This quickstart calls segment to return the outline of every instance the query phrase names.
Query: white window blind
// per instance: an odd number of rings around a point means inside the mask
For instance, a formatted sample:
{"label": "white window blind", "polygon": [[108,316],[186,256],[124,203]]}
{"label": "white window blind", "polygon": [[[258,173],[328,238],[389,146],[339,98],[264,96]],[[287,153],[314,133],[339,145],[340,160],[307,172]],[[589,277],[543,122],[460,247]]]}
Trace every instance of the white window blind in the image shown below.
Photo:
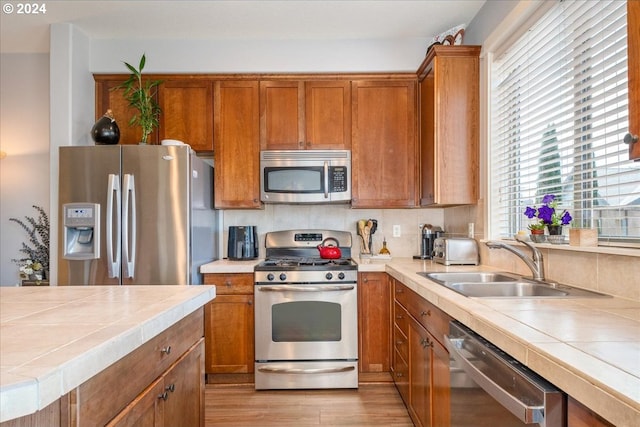
{"label": "white window blind", "polygon": [[571,1],[565,0],[556,4],[507,50],[494,60],[492,67],[491,96],[491,213],[492,225],[501,237],[511,237],[532,222],[523,214],[527,206],[538,207],[544,194],[556,194],[560,210],[568,209],[574,219],[572,227],[597,227],[601,243],[623,241],[640,242],[640,164],[628,160],[628,146],[622,141],[628,130],[626,1]]}

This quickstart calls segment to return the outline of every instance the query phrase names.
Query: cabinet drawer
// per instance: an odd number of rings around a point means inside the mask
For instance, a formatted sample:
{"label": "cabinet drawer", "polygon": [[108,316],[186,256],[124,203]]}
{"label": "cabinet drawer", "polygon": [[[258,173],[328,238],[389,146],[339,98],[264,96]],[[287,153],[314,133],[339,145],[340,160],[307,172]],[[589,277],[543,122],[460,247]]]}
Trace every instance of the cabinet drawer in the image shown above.
{"label": "cabinet drawer", "polygon": [[394,323],[406,336],[408,333],[408,314],[404,307],[403,307],[396,301],[394,304]]}
{"label": "cabinet drawer", "polygon": [[72,408],[71,413],[73,426],[96,425],[105,425],[141,393],[200,339],[204,336],[204,310],[201,308],[180,321],[81,385],[70,393]]}
{"label": "cabinet drawer", "polygon": [[251,273],[242,273],[238,274],[204,274],[204,283],[208,285],[216,285],[216,295],[245,294],[254,294],[254,275]]}
{"label": "cabinet drawer", "polygon": [[395,300],[407,308],[407,301],[409,297],[409,292],[412,292],[408,288],[396,280],[393,280],[394,286],[394,296]]}
{"label": "cabinet drawer", "polygon": [[411,290],[407,289],[407,293],[411,296],[408,299],[406,308],[410,315],[413,317],[436,338],[439,342],[443,342],[443,336],[449,332],[449,323],[450,319],[447,315],[434,305],[423,298]]}
{"label": "cabinet drawer", "polygon": [[399,353],[405,360],[408,360],[408,341],[407,336],[396,326],[394,329],[394,335],[393,337],[394,341],[394,345],[395,351]]}
{"label": "cabinet drawer", "polygon": [[409,366],[405,359],[396,351],[394,355],[394,366],[393,379],[398,390],[398,391],[406,405],[409,401]]}

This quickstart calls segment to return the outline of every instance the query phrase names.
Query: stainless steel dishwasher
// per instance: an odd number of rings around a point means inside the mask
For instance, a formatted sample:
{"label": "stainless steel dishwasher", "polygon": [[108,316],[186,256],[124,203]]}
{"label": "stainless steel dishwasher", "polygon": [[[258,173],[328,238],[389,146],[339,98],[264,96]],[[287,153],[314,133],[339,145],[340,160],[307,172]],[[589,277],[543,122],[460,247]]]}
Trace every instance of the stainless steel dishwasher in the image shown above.
{"label": "stainless steel dishwasher", "polygon": [[445,341],[451,357],[450,371],[451,389],[451,427],[496,427],[510,427],[531,425],[543,427],[566,427],[566,395],[547,381],[468,328],[456,321],[451,321],[450,332]]}

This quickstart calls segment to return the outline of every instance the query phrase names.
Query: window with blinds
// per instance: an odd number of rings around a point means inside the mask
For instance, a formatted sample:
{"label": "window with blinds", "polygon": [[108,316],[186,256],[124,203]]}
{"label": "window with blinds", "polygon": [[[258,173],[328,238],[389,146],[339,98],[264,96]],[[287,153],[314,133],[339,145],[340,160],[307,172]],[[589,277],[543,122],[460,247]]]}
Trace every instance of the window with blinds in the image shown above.
{"label": "window with blinds", "polygon": [[628,146],[622,141],[628,130],[626,1],[571,1],[565,0],[554,5],[522,36],[492,62],[491,95],[492,108],[490,153],[492,225],[501,237],[510,237],[533,221],[523,214],[527,206],[538,207],[545,194],[555,194],[561,210],[568,209],[573,217],[572,227],[597,227],[600,243],[628,241],[640,243],[640,164],[628,160]]}

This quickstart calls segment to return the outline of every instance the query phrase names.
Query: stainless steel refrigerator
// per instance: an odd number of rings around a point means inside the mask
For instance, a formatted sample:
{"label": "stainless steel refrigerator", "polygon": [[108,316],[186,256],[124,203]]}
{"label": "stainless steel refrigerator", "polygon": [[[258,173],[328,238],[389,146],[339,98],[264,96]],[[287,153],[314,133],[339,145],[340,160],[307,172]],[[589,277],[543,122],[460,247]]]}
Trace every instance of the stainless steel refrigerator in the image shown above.
{"label": "stainless steel refrigerator", "polygon": [[202,276],[198,270],[201,265],[217,259],[219,232],[218,213],[213,207],[213,167],[202,160],[187,146],[100,145],[94,146],[61,147],[59,165],[59,205],[60,213],[58,263],[58,285],[185,285],[202,283]]}

